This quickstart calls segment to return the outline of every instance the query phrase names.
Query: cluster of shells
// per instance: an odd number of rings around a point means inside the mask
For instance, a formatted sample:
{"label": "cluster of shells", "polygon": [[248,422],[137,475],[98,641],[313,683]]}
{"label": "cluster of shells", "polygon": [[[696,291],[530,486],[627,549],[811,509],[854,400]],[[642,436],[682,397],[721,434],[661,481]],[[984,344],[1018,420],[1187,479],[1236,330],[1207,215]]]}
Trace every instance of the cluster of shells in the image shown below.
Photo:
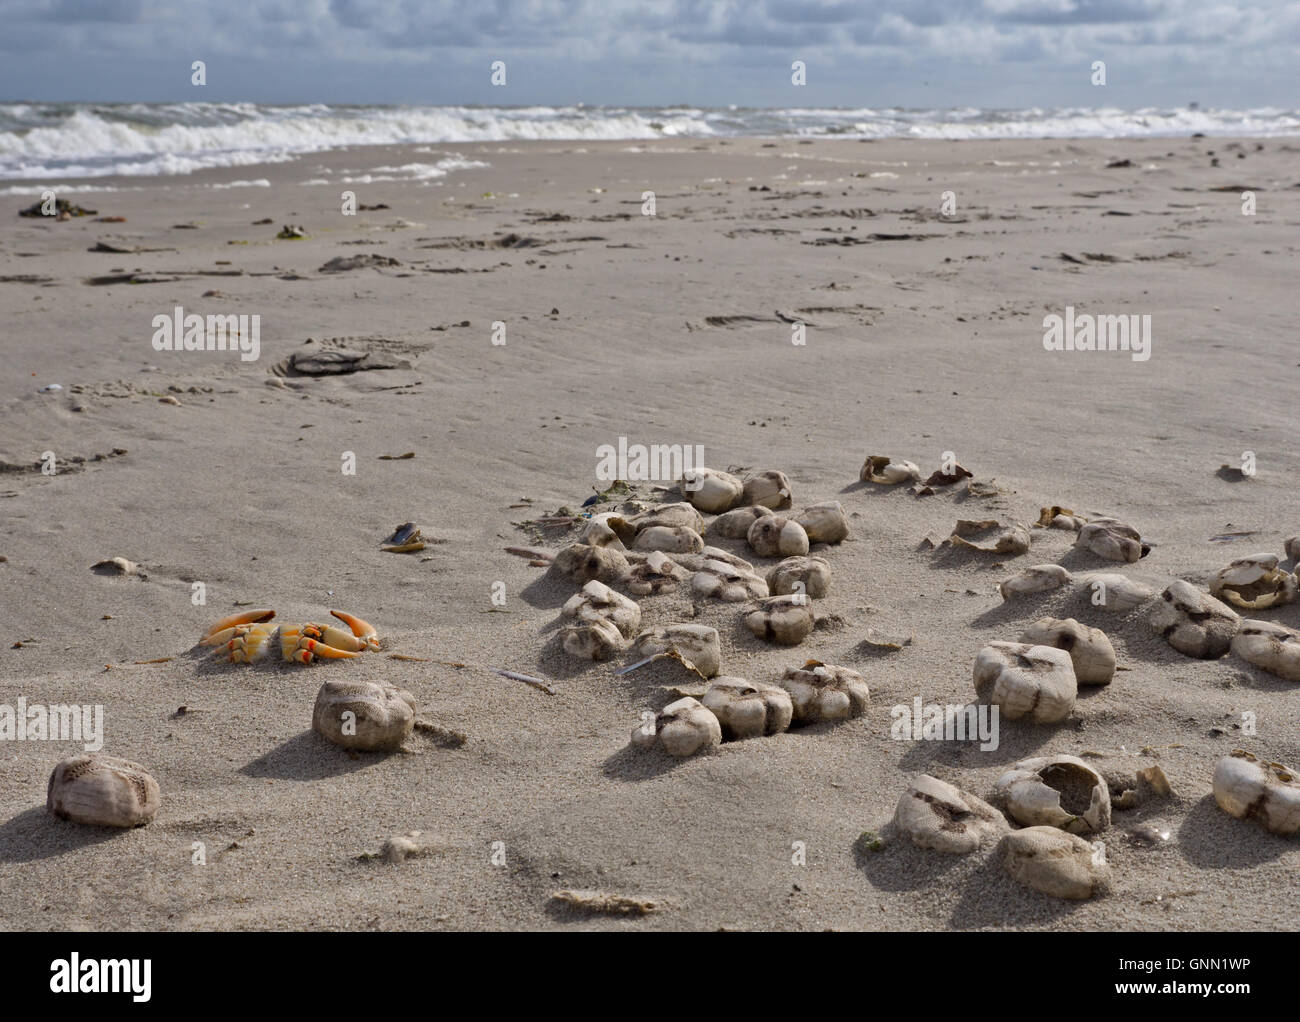
{"label": "cluster of shells", "polygon": [[[758,639],[780,646],[798,646],[817,624],[812,601],[826,597],[832,583],[831,563],[811,551],[814,546],[839,544],[849,536],[849,522],[840,502],[815,503],[795,511],[791,482],[783,472],[769,469],[741,477],[717,469],[687,470],[678,484],[683,500],[661,504],[631,517],[615,512],[597,513],[587,520],[578,541],[556,552],[552,571],[581,587],[561,608],[561,645],[568,654],[583,659],[606,660],[625,655],[635,662],[670,656],[709,684],[702,696],[677,698],[632,731],[631,744],[682,757],[715,750],[722,741],[781,733],[793,725],[859,716],[867,706],[868,688],[858,672],[812,660],[767,683],[723,674],[718,630],[710,626],[683,622],[643,628],[638,598],[689,589],[693,601],[740,605],[742,623]],[[754,558],[776,562],[764,571],[747,559],[711,543],[720,540],[744,540]]]}
{"label": "cluster of shells", "polygon": [[[962,855],[997,843],[1009,874],[1024,883],[1054,897],[1083,900],[1109,885],[1104,845],[1094,839],[1110,825],[1112,800],[1106,780],[1083,760],[1064,754],[1019,761],[997,781],[990,803],[927,774],[916,777],[898,803],[892,826],[921,847]],[[1213,575],[1207,591],[1185,580],[1173,580],[1162,592],[1117,572],[1073,573],[1060,564],[1039,564],[1020,571],[1001,583],[1000,593],[1007,602],[1073,585],[1085,586],[1094,608],[1123,614],[1144,607],[1149,627],[1181,655],[1212,660],[1230,653],[1285,680],[1300,681],[1300,632],[1266,620],[1241,618],[1237,609],[1259,611],[1295,602],[1298,579],[1274,553],[1258,553],[1235,560]],[[1026,627],[1016,641],[989,641],[976,655],[972,672],[977,701],[998,707],[1000,717],[1036,724],[1058,724],[1071,715],[1080,686],[1110,685],[1116,672],[1116,653],[1106,632],[1071,619],[1043,617]],[[1288,836],[1300,831],[1300,775],[1288,767],[1238,749],[1218,762],[1211,783],[1216,804],[1233,817],[1256,820],[1273,833]],[[1044,508],[1037,527],[1076,531],[1076,546],[1106,560],[1133,563],[1151,553],[1137,529],[1110,517],[1087,518],[1066,508]],[[1135,789],[1125,791],[1117,805],[1127,809],[1142,799],[1173,794],[1162,770],[1154,766],[1138,772]],[[1286,556],[1295,563],[1300,556],[1299,537],[1285,541]]]}
{"label": "cluster of shells", "polygon": [[[995,848],[1008,872],[1019,881],[1052,897],[1075,900],[1087,899],[1108,889],[1111,880],[1102,836],[1111,824],[1112,808],[1127,808],[1175,795],[1161,767],[1152,765],[1137,771],[1134,783],[1114,799],[1107,779],[1083,759],[1061,753],[1022,760],[1001,774],[988,801],[925,773],[912,779],[898,803],[890,826],[919,847],[959,856]],[[1236,750],[1218,762],[1211,782],[1216,804],[1233,817],[1256,820],[1273,833],[1289,837],[1300,831],[1300,774],[1281,764],[1263,761],[1245,750]]]}
{"label": "cluster of shells", "polygon": [[790,667],[776,683],[751,682],[743,678],[719,675],[713,677],[701,700],[688,696],[677,699],[631,732],[631,744],[642,749],[656,748],[673,756],[684,757],[715,750],[724,740],[736,740],[781,734],[794,725],[839,721],[863,715],[869,703],[869,688],[860,674],[850,669],[809,660],[803,667]]}
{"label": "cluster of shells", "polygon": [[[563,605],[561,643],[568,655],[596,661],[628,656],[631,668],[650,658],[670,657],[709,684],[700,697],[681,696],[632,730],[631,745],[681,758],[716,750],[722,742],[781,734],[792,726],[857,718],[868,710],[869,688],[857,670],[810,660],[767,682],[723,674],[718,629],[685,621],[642,628],[640,598],[688,588],[694,600],[738,604],[745,627],[761,641],[795,647],[812,632],[816,619],[810,602],[825,597],[831,587],[831,563],[811,549],[837,545],[849,537],[849,521],[839,502],[816,503],[796,511],[789,478],[772,469],[745,477],[699,468],[680,480],[684,501],[661,504],[631,518],[611,512],[592,515],[578,541],[555,554],[551,570],[581,588]],[[1010,875],[1033,888],[1059,898],[1085,899],[1107,888],[1108,868],[1100,838],[1110,825],[1112,810],[1173,793],[1156,765],[1138,772],[1135,787],[1114,798],[1106,779],[1081,758],[1057,753],[1021,760],[999,777],[987,801],[926,773],[914,778],[898,802],[891,826],[919,847],[959,855],[997,846]],[[999,588],[1004,600],[1017,600],[1069,586],[1086,586],[1095,608],[1123,614],[1144,607],[1151,629],[1185,657],[1214,660],[1229,653],[1287,681],[1300,682],[1300,631],[1266,620],[1239,616],[1295,603],[1300,582],[1275,553],[1258,553],[1235,560],[1213,575],[1207,591],[1185,580],[1173,580],[1162,592],[1115,572],[1072,573],[1059,564],[1036,564],[1005,579]],[[1006,720],[1052,726],[1071,716],[1080,686],[1108,686],[1118,669],[1115,648],[1104,631],[1070,618],[1041,617],[1015,638],[988,642],[974,657],[973,682],[977,701],[995,706]],[[48,781],[47,809],[58,818],[95,826],[134,827],[151,823],[160,808],[160,787],[144,766],[129,760],[95,752],[59,762]],[[344,679],[324,682],[313,707],[312,729],[345,749],[381,752],[399,749],[415,727],[416,699],[411,693],[383,681]],[[1218,762],[1212,777],[1213,798],[1224,812],[1285,836],[1300,832],[1300,773],[1238,749]],[[1037,528],[1073,530],[1076,546],[1106,560],[1132,564],[1151,553],[1137,529],[1112,517],[1086,517],[1065,507],[1043,508]],[[960,521],[945,543],[1007,557],[1029,552],[1031,531],[1019,522]],[[859,474],[863,481],[884,485],[912,484],[918,495],[971,476],[959,466],[924,479],[914,464],[870,455]],[[776,562],[763,573],[746,559],[709,543],[706,537],[745,541],[754,557]],[[1286,558],[1300,560],[1300,536],[1285,541]]]}
{"label": "cluster of shells", "polygon": [[[1300,631],[1263,619],[1242,617],[1239,611],[1257,612],[1295,603],[1300,584],[1295,573],[1282,567],[1283,558],[1269,551],[1238,558],[1214,574],[1205,590],[1187,580],[1175,579],[1157,596],[1157,589],[1118,573],[1100,572],[1073,574],[1059,564],[1039,564],[1023,570],[1000,583],[1004,601],[1074,585],[1088,586],[1092,604],[1103,610],[1125,613],[1151,601],[1147,617],[1152,629],[1174,649],[1187,657],[1207,660],[1218,659],[1230,652],[1252,665],[1288,681],[1300,681]],[[1071,527],[1070,522],[1079,528],[1078,544],[1107,559],[1135,561],[1151,550],[1135,529],[1108,518],[1088,521],[1057,507],[1043,510],[1043,524],[1049,527]],[[1300,536],[1285,542],[1286,557],[1295,563],[1300,551]]]}
{"label": "cluster of shells", "polygon": [[[966,855],[995,848],[1008,872],[1020,882],[1053,897],[1082,901],[1106,890],[1110,881],[1104,845],[1098,838],[1111,824],[1112,800],[1108,781],[1085,761],[1072,755],[1058,754],[1030,758],[1015,763],[998,778],[988,801],[925,773],[912,779],[898,802],[892,822],[893,830],[919,847],[949,854]],[[1129,800],[1170,796],[1172,792],[1159,766],[1140,771],[1135,787],[1124,792]]]}

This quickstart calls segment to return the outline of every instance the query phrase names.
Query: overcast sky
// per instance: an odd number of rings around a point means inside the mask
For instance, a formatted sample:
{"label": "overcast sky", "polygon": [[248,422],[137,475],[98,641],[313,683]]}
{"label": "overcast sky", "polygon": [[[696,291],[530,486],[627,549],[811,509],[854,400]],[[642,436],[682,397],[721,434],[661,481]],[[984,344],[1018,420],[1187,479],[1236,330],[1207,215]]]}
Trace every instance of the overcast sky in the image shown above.
{"label": "overcast sky", "polygon": [[[214,101],[546,105],[556,104],[927,107],[1144,106],[1300,107],[1300,0],[853,0],[733,2],[726,0],[28,0],[0,0],[0,101]],[[207,61],[207,87],[190,85],[191,61]],[[807,64],[807,86],[792,86],[789,67],[796,58]],[[490,85],[492,61],[507,61],[507,86]],[[1089,83],[1093,60],[1108,64],[1105,88]]]}

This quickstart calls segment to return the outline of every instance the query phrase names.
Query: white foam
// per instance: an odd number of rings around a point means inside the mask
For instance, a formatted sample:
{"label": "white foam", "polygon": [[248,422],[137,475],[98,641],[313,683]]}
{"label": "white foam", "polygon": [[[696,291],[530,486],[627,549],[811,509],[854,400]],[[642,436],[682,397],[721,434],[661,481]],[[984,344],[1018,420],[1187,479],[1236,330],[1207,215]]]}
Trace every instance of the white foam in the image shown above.
{"label": "white foam", "polygon": [[256,107],[250,104],[187,104],[144,106],[60,108],[63,114],[37,116],[30,105],[0,104],[0,178],[92,177],[114,175],[185,175],[201,169],[287,161],[301,154],[351,146],[486,141],[646,138],[683,133],[710,133],[705,122],[681,115],[657,120],[635,111],[600,112],[569,108],[476,109],[472,108],[402,108]]}
{"label": "white foam", "polygon": [[[184,176],[204,169],[284,162],[305,154],[349,147],[398,144],[497,143],[530,140],[569,142],[717,137],[993,139],[1186,136],[1199,131],[1207,135],[1276,136],[1300,134],[1300,112],[1273,108],[1242,110],[1144,109],[913,110],[864,108],[748,109],[549,107],[529,108],[264,106],[246,103],[74,105],[0,103],[0,179],[62,180],[113,175]],[[473,162],[443,167],[440,161],[430,164],[442,174],[410,172],[401,179],[432,180],[454,170],[473,168]]]}

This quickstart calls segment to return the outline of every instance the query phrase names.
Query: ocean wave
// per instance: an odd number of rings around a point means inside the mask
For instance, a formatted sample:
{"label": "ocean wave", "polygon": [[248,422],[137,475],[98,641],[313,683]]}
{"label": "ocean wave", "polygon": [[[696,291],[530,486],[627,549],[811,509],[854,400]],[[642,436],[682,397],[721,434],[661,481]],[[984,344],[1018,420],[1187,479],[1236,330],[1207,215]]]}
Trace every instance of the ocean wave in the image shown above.
{"label": "ocean wave", "polygon": [[1115,109],[937,110],[809,108],[803,109],[550,107],[498,108],[458,107],[268,106],[246,103],[104,104],[0,104],[0,179],[94,178],[113,175],[176,176],[207,169],[289,161],[308,153],[353,146],[531,141],[586,141],[716,137],[992,139],[1023,138],[1157,137],[1193,134],[1271,136],[1300,134],[1300,111],[1269,108],[1247,110],[1149,109],[1130,111]]}

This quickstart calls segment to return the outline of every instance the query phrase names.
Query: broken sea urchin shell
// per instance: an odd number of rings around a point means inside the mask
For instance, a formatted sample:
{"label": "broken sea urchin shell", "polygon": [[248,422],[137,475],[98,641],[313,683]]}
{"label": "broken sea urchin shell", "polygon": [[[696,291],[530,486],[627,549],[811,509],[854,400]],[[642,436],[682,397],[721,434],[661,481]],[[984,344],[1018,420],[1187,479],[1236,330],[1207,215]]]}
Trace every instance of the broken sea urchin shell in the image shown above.
{"label": "broken sea urchin shell", "polygon": [[1108,785],[1101,775],[1081,759],[1067,754],[1033,758],[1018,762],[998,779],[994,787],[1012,819],[1025,826],[1052,826],[1077,834],[1097,833],[1107,828],[1111,820],[1111,804]]}

